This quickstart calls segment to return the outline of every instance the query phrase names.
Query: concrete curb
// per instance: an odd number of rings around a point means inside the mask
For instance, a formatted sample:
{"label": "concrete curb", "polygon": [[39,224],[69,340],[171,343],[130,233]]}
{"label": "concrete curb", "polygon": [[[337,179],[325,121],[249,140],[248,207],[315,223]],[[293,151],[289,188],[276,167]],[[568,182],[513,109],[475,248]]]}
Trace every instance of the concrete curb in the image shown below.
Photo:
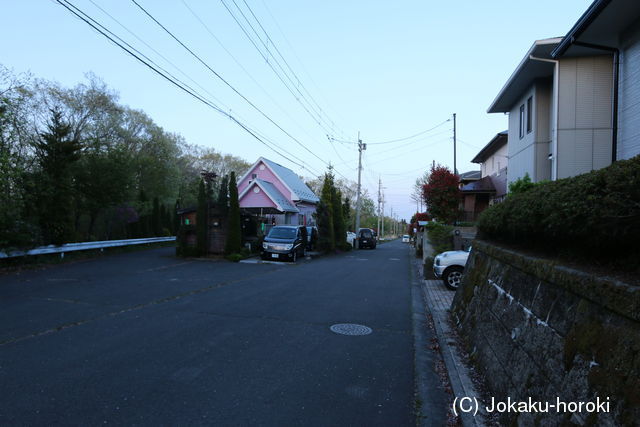
{"label": "concrete curb", "polygon": [[412,325],[414,340],[414,364],[416,404],[416,421],[416,425],[421,427],[446,425],[449,411],[447,399],[443,398],[441,402],[431,395],[446,395],[444,390],[440,393],[432,393],[434,386],[440,387],[440,380],[435,372],[436,355],[430,349],[430,342],[433,337],[428,326],[420,280],[416,280],[416,276],[411,258],[409,258],[410,280],[412,300]]}
{"label": "concrete curb", "polygon": [[[453,392],[454,398],[461,398],[465,397],[476,398],[481,402],[481,395],[475,386],[472,380],[468,369],[461,356],[457,347],[455,346],[457,338],[449,323],[449,311],[444,312],[435,310],[431,303],[426,291],[426,280],[421,280],[421,291],[425,312],[432,316],[438,342],[440,346],[440,351],[445,364],[449,381]],[[478,415],[474,416],[470,413],[458,413],[458,417],[461,421],[463,426],[485,426],[484,417],[482,411],[478,411]]]}

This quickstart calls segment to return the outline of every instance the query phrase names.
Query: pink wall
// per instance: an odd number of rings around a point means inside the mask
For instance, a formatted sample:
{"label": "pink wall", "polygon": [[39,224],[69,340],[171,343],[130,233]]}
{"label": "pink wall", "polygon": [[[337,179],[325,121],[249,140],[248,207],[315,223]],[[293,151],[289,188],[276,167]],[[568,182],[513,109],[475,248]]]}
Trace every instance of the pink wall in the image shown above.
{"label": "pink wall", "polygon": [[[261,188],[259,193],[255,193],[252,188],[239,200],[240,206],[245,208],[254,207],[277,207],[270,198],[266,195]],[[260,188],[255,184],[251,187]],[[241,190],[238,191],[241,192]]]}
{"label": "pink wall", "polygon": [[[238,189],[239,195],[246,188],[248,184],[252,179],[252,174],[256,174],[258,178],[271,183],[286,197],[292,202],[292,197],[291,193],[261,160],[260,162],[253,167],[241,182],[238,183]],[[264,170],[260,170],[261,165],[265,166]]]}

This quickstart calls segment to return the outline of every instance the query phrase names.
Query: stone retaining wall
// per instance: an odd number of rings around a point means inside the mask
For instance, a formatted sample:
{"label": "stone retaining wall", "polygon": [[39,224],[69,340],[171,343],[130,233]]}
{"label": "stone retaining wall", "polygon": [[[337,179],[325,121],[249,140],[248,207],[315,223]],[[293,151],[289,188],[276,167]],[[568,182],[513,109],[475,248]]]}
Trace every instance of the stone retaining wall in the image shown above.
{"label": "stone retaining wall", "polygon": [[592,402],[599,398],[601,402],[609,398],[610,413],[557,413],[554,409],[547,413],[513,413],[503,416],[501,421],[521,425],[557,425],[568,422],[580,425],[636,425],[640,419],[640,289],[609,278],[597,277],[559,265],[548,260],[527,256],[481,241],[475,241],[465,272],[462,285],[456,293],[452,307],[453,315],[475,363],[485,374],[491,395],[497,399],[528,400],[556,403],[557,398],[564,402]]}

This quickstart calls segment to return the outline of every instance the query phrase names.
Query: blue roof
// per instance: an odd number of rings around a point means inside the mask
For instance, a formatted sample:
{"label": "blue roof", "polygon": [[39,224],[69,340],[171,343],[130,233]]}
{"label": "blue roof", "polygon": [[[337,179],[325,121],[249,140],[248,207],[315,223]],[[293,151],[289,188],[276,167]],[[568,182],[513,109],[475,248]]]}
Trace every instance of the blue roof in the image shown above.
{"label": "blue roof", "polygon": [[261,158],[273,171],[282,181],[285,185],[289,187],[296,196],[298,200],[314,203],[319,203],[319,197],[291,170],[281,165],[267,159]]}
{"label": "blue roof", "polygon": [[276,203],[285,212],[300,212],[272,183],[259,179],[252,180],[257,184],[264,190],[268,197]]}

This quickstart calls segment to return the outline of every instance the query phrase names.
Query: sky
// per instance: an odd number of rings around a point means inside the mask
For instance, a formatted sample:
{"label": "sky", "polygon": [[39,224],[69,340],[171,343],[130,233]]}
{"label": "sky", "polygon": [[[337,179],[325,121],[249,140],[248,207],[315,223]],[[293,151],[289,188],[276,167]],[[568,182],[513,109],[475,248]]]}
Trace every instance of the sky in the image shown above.
{"label": "sky", "polygon": [[[460,173],[480,168],[470,161],[495,134],[507,128],[507,115],[485,113],[488,107],[535,40],[564,35],[588,7],[591,0],[485,1],[411,1],[173,0],[72,0],[66,4],[78,8],[193,89],[209,106],[179,89],[118,47],[53,0],[0,1],[2,11],[0,63],[17,73],[28,73],[70,87],[86,81],[86,73],[93,73],[119,94],[119,103],[144,111],[165,130],[181,134],[188,143],[202,145],[252,161],[263,155],[309,178],[321,175],[331,164],[337,177],[357,181],[358,137],[367,145],[363,155],[362,185],[375,201],[381,181],[387,213],[408,220],[418,207],[410,198],[415,179],[427,171],[433,162],[453,168],[453,116],[456,112],[457,168]],[[150,18],[138,5],[171,32],[194,56]]]}

